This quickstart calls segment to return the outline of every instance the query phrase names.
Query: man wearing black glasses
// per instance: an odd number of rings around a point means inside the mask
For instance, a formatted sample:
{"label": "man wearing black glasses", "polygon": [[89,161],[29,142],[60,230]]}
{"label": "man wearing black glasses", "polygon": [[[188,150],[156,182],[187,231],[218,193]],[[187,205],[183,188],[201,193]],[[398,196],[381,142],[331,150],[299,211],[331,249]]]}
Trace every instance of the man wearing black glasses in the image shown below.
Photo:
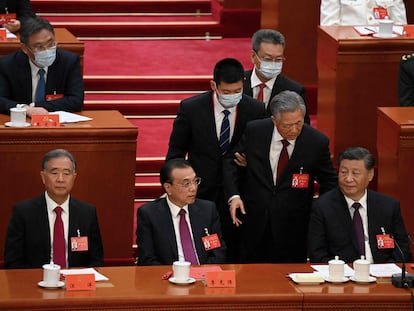
{"label": "man wearing black glasses", "polygon": [[20,31],[21,50],[9,55],[0,58],[0,113],[9,114],[10,109],[19,105],[25,107],[29,117],[34,114],[46,114],[50,111],[56,111],[61,110],[71,112],[76,112],[82,110],[84,95],[84,85],[80,65],[80,59],[78,55],[59,49],[55,40],[54,29],[48,21],[40,18],[28,18],[23,21]]}
{"label": "man wearing black glasses", "polygon": [[[251,58],[254,68],[245,72],[245,77],[243,89],[244,93],[264,103],[267,109],[267,115],[271,116],[269,104],[272,98],[279,93],[286,90],[294,91],[300,95],[304,100],[306,106],[305,90],[302,85],[281,74],[285,59],[284,54],[286,42],[284,36],[278,31],[271,29],[260,29],[252,36],[252,45]],[[305,123],[310,124],[310,120],[308,112],[306,110],[305,119]]]}
{"label": "man wearing black glasses", "polygon": [[225,255],[226,247],[222,238],[220,222],[216,207],[213,202],[196,198],[198,186],[202,180],[196,174],[188,161],[179,158],[166,161],[160,172],[160,182],[167,196],[144,205],[138,209],[137,224],[138,265],[168,265],[176,261],[187,261],[194,265],[216,263],[224,263],[226,259]]}

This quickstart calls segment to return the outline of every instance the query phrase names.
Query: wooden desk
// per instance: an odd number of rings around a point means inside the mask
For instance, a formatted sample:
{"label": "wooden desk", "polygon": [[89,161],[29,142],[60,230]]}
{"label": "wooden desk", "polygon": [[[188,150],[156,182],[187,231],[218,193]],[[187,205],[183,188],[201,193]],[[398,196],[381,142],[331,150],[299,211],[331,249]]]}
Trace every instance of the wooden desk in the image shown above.
{"label": "wooden desk", "polygon": [[378,122],[377,142],[378,154],[378,189],[379,191],[390,195],[400,200],[402,214],[408,231],[414,237],[413,181],[414,171],[413,159],[414,161],[414,107],[384,107],[377,110]]}
{"label": "wooden desk", "polygon": [[78,164],[77,171],[78,175],[72,192],[73,196],[96,206],[103,240],[105,258],[132,258],[132,237],[134,190],[134,179],[136,152],[137,128],[128,121],[117,111],[84,111],[80,114],[93,118],[93,121],[65,125],[60,128],[6,128],[3,124],[11,118],[5,115],[0,115],[0,171],[2,175],[0,182],[0,260],[3,259],[5,236],[12,205],[19,201],[31,198],[44,192],[44,188],[40,178],[41,161],[45,152],[58,148],[64,148],[74,154]]}
{"label": "wooden desk", "polygon": [[376,156],[376,144],[377,130],[376,108],[383,106],[398,106],[397,88],[399,64],[402,55],[412,50],[414,45],[414,37],[400,37],[393,39],[378,39],[367,36],[359,36],[351,26],[320,26],[318,30],[318,47],[317,54],[318,76],[318,106],[317,125],[320,130],[329,136],[331,143],[331,150],[336,162],[338,154],[348,147],[358,145],[366,147]]}
{"label": "wooden desk", "polygon": [[161,276],[171,268],[167,266],[149,267],[109,267],[96,269],[107,277],[110,281],[98,282],[96,291],[79,291],[69,292],[64,289],[53,290],[40,288],[36,285],[42,278],[42,269],[28,270],[0,270],[0,310],[150,310],[218,310],[336,310],[411,310],[411,299],[408,290],[394,288],[389,281],[361,285],[350,282],[338,285],[327,283],[320,285],[296,285],[286,277],[286,273],[295,272],[310,272],[311,268],[305,264],[251,264],[249,265],[222,265],[223,269],[236,271],[237,288],[208,288],[200,281],[188,286],[176,286],[165,280],[161,280]]}
{"label": "wooden desk", "polygon": [[[80,41],[71,33],[65,28],[54,28],[56,42],[58,43],[58,47],[72,52],[80,56],[80,60],[81,68],[83,68],[84,43]],[[9,39],[6,41],[0,41],[0,57],[4,55],[10,54],[14,52],[19,49],[21,45],[19,38],[14,39]]]}

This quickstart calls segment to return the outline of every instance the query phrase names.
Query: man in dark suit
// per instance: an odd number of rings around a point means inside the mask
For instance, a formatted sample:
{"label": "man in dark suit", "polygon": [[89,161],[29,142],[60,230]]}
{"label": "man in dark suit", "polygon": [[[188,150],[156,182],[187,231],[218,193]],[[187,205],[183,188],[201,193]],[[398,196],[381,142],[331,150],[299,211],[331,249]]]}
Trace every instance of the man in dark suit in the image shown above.
{"label": "man in dark suit", "polygon": [[[193,264],[224,263],[226,259],[225,254],[226,247],[222,239],[219,217],[214,202],[195,198],[201,179],[197,177],[189,162],[183,159],[174,159],[166,161],[160,172],[160,181],[167,196],[139,207],[137,215],[137,223],[138,265],[164,265],[171,264],[175,261],[189,261]],[[185,245],[180,225],[181,217],[185,217],[186,221],[185,226],[191,233],[189,250],[195,256],[193,263],[190,255],[186,253]],[[211,246],[219,240],[221,246],[217,247]],[[208,236],[214,240],[202,241]],[[210,243],[211,249],[206,244]],[[185,211],[184,215],[180,214]]]}
{"label": "man in dark suit", "polygon": [[318,181],[322,193],[335,187],[337,183],[337,175],[332,164],[329,149],[329,141],[326,136],[304,123],[305,107],[301,96],[291,91],[283,91],[274,97],[270,103],[272,114],[271,118],[253,121],[248,124],[243,136],[235,150],[246,155],[247,161],[245,172],[241,172],[230,157],[226,158],[224,165],[224,185],[226,197],[230,205],[231,216],[234,224],[242,228],[243,260],[249,262],[305,262],[307,257],[306,244],[307,229],[314,192],[314,182]]}
{"label": "man in dark suit", "polygon": [[21,22],[26,18],[35,17],[34,13],[29,0],[2,0],[0,3],[0,14],[11,14],[15,13],[17,17],[12,19],[1,22],[1,26],[4,27],[13,33],[18,32],[21,26]]}
{"label": "man in dark suit", "polygon": [[[339,187],[326,193],[314,202],[310,220],[308,237],[310,258],[311,262],[327,262],[337,256],[349,264],[363,255],[371,262],[379,263],[384,262],[398,262],[411,260],[408,237],[401,214],[398,201],[388,196],[378,193],[367,188],[374,175],[374,159],[372,155],[367,149],[360,147],[351,147],[339,155],[339,174],[338,181]],[[385,240],[395,239],[404,254],[404,259],[397,247],[385,247]],[[356,226],[355,222],[361,220],[360,225]],[[361,233],[361,239],[358,238],[358,229]]]}
{"label": "man in dark suit", "polygon": [[414,52],[403,55],[400,62],[399,73],[398,87],[399,97],[400,106],[414,106]]}
{"label": "man in dark suit", "polygon": [[[63,267],[103,266],[103,247],[95,207],[70,197],[70,193],[76,177],[76,161],[72,154],[62,149],[57,149],[49,152],[44,156],[40,174],[46,190],[44,194],[33,199],[18,203],[14,206],[7,231],[4,258],[6,268],[38,268],[52,260]],[[60,233],[55,233],[58,228],[58,207],[60,207],[62,224]],[[57,247],[62,247],[61,257],[57,259],[58,253]],[[59,237],[62,243],[57,245]]]}
{"label": "man in dark suit", "polygon": [[[243,92],[248,95],[265,103],[267,115],[271,116],[269,104],[272,98],[277,94],[285,90],[291,90],[301,95],[306,106],[305,92],[305,88],[298,83],[281,74],[284,61],[285,39],[281,33],[275,30],[269,29],[260,29],[252,36],[252,43],[251,60],[254,65],[253,69],[245,72],[246,79],[244,81]],[[310,124],[310,118],[307,110],[304,117],[305,123]]]}
{"label": "man in dark suit", "polygon": [[[212,90],[184,100],[181,102],[169,141],[169,148],[166,159],[183,158],[187,157],[196,173],[203,181],[200,185],[197,195],[198,198],[214,201],[218,207],[223,228],[223,234],[228,246],[228,258],[230,262],[236,260],[236,238],[237,234],[232,226],[228,211],[228,207],[223,197],[222,188],[222,159],[228,150],[235,146],[241,137],[247,123],[252,120],[265,117],[264,105],[250,97],[242,94],[244,75],[243,66],[235,59],[228,58],[220,61],[215,65],[213,79],[210,84]],[[230,128],[229,137],[230,141],[223,150],[220,146],[220,137],[225,111],[229,112],[228,117]]]}
{"label": "man in dark suit", "polygon": [[[11,108],[20,105],[26,107],[29,118],[33,114],[46,114],[50,111],[56,111],[61,110],[75,113],[83,108],[84,88],[79,56],[67,51],[57,48],[53,28],[48,21],[38,18],[29,18],[24,20],[20,30],[21,50],[9,55],[0,58],[0,113],[9,114]],[[44,78],[45,87],[42,91],[38,87]]]}

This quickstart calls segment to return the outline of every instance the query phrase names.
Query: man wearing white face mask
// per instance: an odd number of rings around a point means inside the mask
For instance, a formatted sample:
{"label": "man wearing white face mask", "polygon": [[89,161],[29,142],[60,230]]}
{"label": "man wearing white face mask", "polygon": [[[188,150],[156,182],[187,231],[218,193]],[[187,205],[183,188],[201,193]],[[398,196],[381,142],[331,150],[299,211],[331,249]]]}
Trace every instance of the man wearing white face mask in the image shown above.
{"label": "man wearing white face mask", "polygon": [[228,207],[224,199],[222,191],[222,160],[225,154],[236,145],[241,137],[247,122],[264,117],[265,111],[263,103],[243,94],[244,69],[240,62],[231,58],[227,58],[220,61],[215,65],[213,79],[210,83],[211,90],[184,100],[180,104],[170,138],[167,160],[175,158],[183,158],[187,157],[196,173],[203,180],[198,189],[197,197],[215,202],[220,214],[224,240],[228,247],[227,257],[230,262],[235,261],[236,243],[233,238],[234,229],[228,211]]}
{"label": "man wearing white face mask", "polygon": [[[304,100],[306,106],[305,94],[305,90],[303,86],[281,74],[285,59],[284,55],[285,45],[285,37],[279,32],[272,29],[260,29],[252,36],[252,43],[251,60],[254,65],[253,69],[245,72],[246,77],[243,88],[244,93],[260,101],[264,102],[267,109],[267,115],[271,117],[270,109],[268,104],[274,96],[283,91],[287,90],[294,91],[299,94]],[[305,123],[311,124],[307,108],[305,118]]]}
{"label": "man wearing white face mask", "polygon": [[9,114],[10,108],[22,105],[27,109],[27,114],[30,118],[34,114],[46,114],[50,111],[62,110],[72,112],[80,111],[83,107],[84,91],[84,85],[80,67],[80,59],[78,55],[59,49],[55,40],[54,29],[48,21],[40,18],[29,18],[24,20],[20,32],[21,50],[9,55],[0,58],[0,113]]}

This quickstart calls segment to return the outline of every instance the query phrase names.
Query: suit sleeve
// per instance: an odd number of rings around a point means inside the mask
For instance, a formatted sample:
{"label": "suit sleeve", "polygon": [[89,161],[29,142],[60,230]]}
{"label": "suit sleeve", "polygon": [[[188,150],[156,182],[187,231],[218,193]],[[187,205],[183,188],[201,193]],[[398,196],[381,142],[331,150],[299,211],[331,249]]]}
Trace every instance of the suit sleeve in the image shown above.
{"label": "suit sleeve", "polygon": [[90,241],[89,246],[90,266],[95,267],[104,265],[104,261],[103,258],[104,258],[102,241],[100,231],[98,220],[96,213],[96,209],[94,207],[89,237]]}
{"label": "suit sleeve", "polygon": [[220,220],[219,215],[216,208],[212,208],[212,224],[211,226],[212,228],[210,232],[217,233],[218,236],[220,240],[221,246],[220,248],[215,249],[210,252],[209,251],[209,255],[207,259],[207,263],[212,264],[216,264],[225,263],[226,261],[226,245],[223,239],[222,234]]}
{"label": "suit sleeve", "polygon": [[23,215],[14,206],[12,213],[10,221],[7,230],[5,247],[4,258],[5,264],[5,268],[23,268],[25,263],[24,256],[24,236],[25,228]]}
{"label": "suit sleeve", "polygon": [[401,213],[399,203],[394,206],[394,211],[392,219],[393,233],[394,238],[398,243],[401,249],[404,254],[405,258],[401,257],[401,253],[395,247],[393,255],[395,262],[403,262],[401,261],[409,262],[412,260],[412,256],[409,245],[408,236]]}
{"label": "suit sleeve", "polygon": [[18,4],[17,10],[16,14],[18,19],[22,21],[23,20],[26,18],[32,17],[32,18],[36,16],[35,13],[34,13],[29,0],[17,0]]}
{"label": "suit sleeve", "polygon": [[325,263],[330,260],[329,256],[327,240],[325,229],[325,220],[318,204],[317,200],[313,202],[313,206],[311,212],[308,233],[308,250],[309,254],[310,262],[315,263]]}
{"label": "suit sleeve", "polygon": [[137,215],[137,228],[136,232],[138,249],[138,265],[144,265],[142,266],[153,265],[162,265],[162,264],[156,253],[154,242],[154,239],[152,231],[152,226],[150,218],[146,210],[145,206],[141,206],[138,210]]}
{"label": "suit sleeve", "polygon": [[[67,62],[63,65],[65,72],[63,73],[57,72],[57,85],[55,89],[52,90],[59,94],[64,94],[63,98],[48,101],[38,102],[34,103],[39,107],[42,107],[49,111],[57,111],[61,110],[69,112],[78,112],[82,110],[84,98],[84,84],[81,72],[79,55],[65,55],[59,62]],[[59,79],[63,79],[63,81],[58,81]],[[58,66],[57,70],[61,70]]]}
{"label": "suit sleeve", "polygon": [[170,137],[169,144],[169,148],[166,156],[166,160],[177,158],[185,158],[189,150],[189,145],[191,141],[192,132],[191,131],[190,117],[187,112],[182,101],[178,110],[176,119],[174,120],[173,127]]}
{"label": "suit sleeve", "polygon": [[414,60],[401,60],[400,65],[399,71],[398,90],[399,96],[400,106],[414,106]]}
{"label": "suit sleeve", "polygon": [[329,149],[329,141],[327,138],[326,141],[322,143],[318,162],[317,166],[316,179],[320,186],[320,191],[319,189],[320,195],[336,187],[338,183],[338,176],[333,166]]}
{"label": "suit sleeve", "polygon": [[320,11],[320,25],[325,26],[335,25],[339,25],[340,23],[340,1],[338,0],[321,0]]}

